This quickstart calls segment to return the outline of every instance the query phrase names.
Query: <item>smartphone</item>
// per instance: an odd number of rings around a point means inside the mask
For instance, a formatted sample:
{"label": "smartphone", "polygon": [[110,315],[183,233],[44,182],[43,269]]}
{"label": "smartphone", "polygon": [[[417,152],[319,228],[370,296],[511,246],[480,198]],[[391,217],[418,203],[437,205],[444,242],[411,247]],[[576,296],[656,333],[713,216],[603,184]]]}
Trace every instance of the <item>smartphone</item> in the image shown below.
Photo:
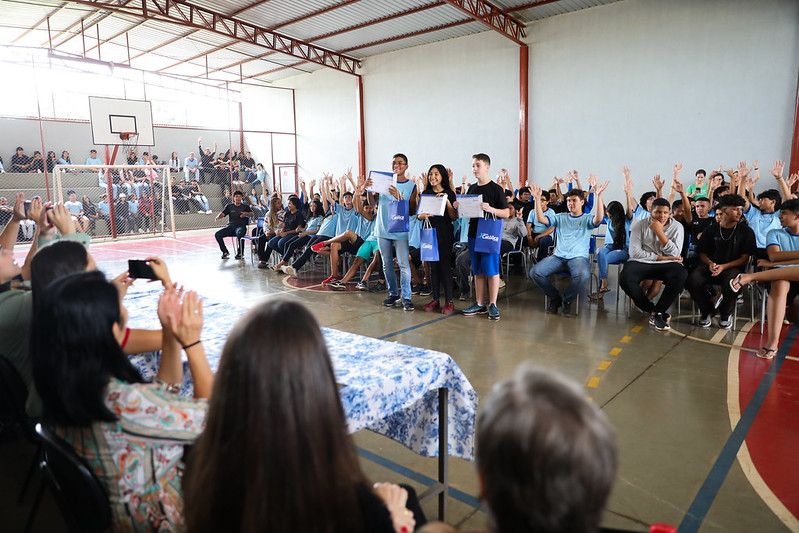
{"label": "smartphone", "polygon": [[132,259],[128,261],[128,274],[131,278],[146,279],[150,279],[155,280],[157,277],[151,266],[144,260],[134,260]]}
{"label": "smartphone", "polygon": [[24,212],[26,216],[28,215],[31,205],[31,201],[29,200],[25,200],[23,206],[24,204]]}

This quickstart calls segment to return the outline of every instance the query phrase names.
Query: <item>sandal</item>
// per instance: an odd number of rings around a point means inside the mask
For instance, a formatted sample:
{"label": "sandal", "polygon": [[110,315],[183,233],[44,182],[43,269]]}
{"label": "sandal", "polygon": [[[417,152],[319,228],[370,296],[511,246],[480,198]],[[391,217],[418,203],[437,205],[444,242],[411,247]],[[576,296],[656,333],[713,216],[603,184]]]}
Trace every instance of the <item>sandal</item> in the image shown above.
{"label": "sandal", "polygon": [[734,278],[729,281],[729,283],[730,287],[734,293],[738,293],[744,285],[741,282],[741,274],[739,274]]}
{"label": "sandal", "polygon": [[773,359],[776,354],[777,350],[775,349],[770,349],[763,347],[756,353],[757,357],[768,360]]}
{"label": "sandal", "polygon": [[589,294],[589,299],[592,300],[602,300],[604,296],[604,293],[610,292],[610,288],[600,288],[597,292]]}

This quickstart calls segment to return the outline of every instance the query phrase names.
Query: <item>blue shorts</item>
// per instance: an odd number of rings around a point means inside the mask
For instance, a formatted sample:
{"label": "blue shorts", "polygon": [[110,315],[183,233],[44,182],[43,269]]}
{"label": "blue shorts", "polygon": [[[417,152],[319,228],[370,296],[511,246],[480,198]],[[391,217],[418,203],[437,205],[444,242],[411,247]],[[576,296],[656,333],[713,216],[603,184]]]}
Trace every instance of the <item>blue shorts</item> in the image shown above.
{"label": "blue shorts", "polygon": [[475,245],[475,239],[470,237],[468,240],[468,245],[471,262],[471,268],[474,275],[481,275],[490,276],[499,275],[500,271],[500,254],[493,254],[474,251]]}

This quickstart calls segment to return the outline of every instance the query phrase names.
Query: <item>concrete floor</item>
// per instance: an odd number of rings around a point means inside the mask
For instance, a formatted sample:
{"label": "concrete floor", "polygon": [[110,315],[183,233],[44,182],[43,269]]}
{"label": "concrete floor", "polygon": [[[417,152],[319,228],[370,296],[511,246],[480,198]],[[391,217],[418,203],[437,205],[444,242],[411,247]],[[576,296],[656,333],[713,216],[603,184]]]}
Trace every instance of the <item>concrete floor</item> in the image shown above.
{"label": "concrete floor", "polygon": [[[682,530],[760,532],[796,530],[796,520],[789,512],[782,521],[774,512],[774,495],[761,497],[752,486],[738,459],[721,472],[720,488],[701,498],[697,495],[732,434],[728,396],[731,358],[752,358],[751,352],[739,350],[745,331],[753,325],[741,317],[735,331],[723,334],[714,327],[708,330],[693,327],[685,307],[686,316],[674,316],[672,332],[656,332],[639,312],[627,318],[623,304],[615,305],[615,292],[606,293],[607,304],[580,303],[579,315],[571,318],[543,314],[543,294],[521,274],[512,274],[500,296],[501,319],[497,324],[482,317],[469,318],[458,315],[443,320],[420,309],[429,298],[414,296],[417,309],[413,314],[380,306],[383,294],[353,292],[339,293],[316,287],[298,288],[287,285],[285,275],[257,269],[248,261],[221,260],[212,236],[199,232],[182,234],[177,243],[168,238],[93,244],[92,252],[100,268],[110,275],[126,269],[126,259],[158,255],[167,261],[173,279],[209,299],[250,304],[288,292],[311,308],[321,325],[372,337],[382,337],[417,325],[413,330],[389,336],[391,341],[442,351],[452,356],[482,399],[496,381],[509,377],[520,362],[528,360],[559,371],[585,385],[586,395],[601,407],[616,429],[620,463],[618,478],[602,525],[634,531],[646,531],[651,523],[683,524]],[[424,484],[395,472],[389,464],[399,464],[424,477],[436,478],[437,460],[419,456],[394,441],[363,430],[354,436],[359,447],[387,459],[378,463],[363,459],[364,470],[371,479],[409,483],[421,491]],[[460,492],[450,500],[449,523],[465,530],[486,529],[486,514],[476,506],[478,490],[473,462],[450,458],[451,487]],[[26,514],[13,504],[25,452],[1,444],[5,458],[20,456],[10,470],[4,459],[0,479],[16,478],[12,486],[1,482],[0,524],[17,521]],[[58,520],[51,504],[36,521],[38,531],[58,531]],[[703,499],[705,508],[693,523],[683,522],[694,500]],[[424,505],[429,518],[436,516],[435,502]],[[783,368],[795,368],[797,359],[789,357]],[[790,468],[784,474],[795,481],[798,472]],[[321,272],[300,278],[321,281]],[[456,302],[456,309],[464,309],[471,302]],[[791,435],[799,434],[793,418]]]}

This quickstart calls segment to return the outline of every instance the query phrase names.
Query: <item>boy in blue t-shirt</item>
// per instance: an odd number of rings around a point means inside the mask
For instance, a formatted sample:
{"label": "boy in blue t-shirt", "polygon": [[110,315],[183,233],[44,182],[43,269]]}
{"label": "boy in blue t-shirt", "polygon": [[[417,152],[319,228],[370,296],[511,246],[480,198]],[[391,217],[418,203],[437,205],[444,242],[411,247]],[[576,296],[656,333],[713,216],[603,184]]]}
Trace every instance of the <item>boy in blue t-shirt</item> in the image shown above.
{"label": "boy in blue t-shirt", "polygon": [[[573,189],[566,193],[567,212],[549,215],[544,215],[539,185],[533,185],[533,193],[536,199],[535,213],[537,222],[555,228],[555,249],[554,254],[545,258],[532,267],[529,274],[532,279],[542,290],[548,298],[546,310],[547,314],[554,314],[563,304],[563,316],[571,316],[571,304],[588,281],[590,273],[589,248],[591,231],[600,225],[604,217],[604,206],[601,196],[608,183],[597,186],[596,176],[591,175],[588,181],[596,195],[594,214],[582,213],[585,202],[583,190]],[[562,297],[548,278],[551,275],[566,270],[570,271],[571,279],[570,283]]]}

